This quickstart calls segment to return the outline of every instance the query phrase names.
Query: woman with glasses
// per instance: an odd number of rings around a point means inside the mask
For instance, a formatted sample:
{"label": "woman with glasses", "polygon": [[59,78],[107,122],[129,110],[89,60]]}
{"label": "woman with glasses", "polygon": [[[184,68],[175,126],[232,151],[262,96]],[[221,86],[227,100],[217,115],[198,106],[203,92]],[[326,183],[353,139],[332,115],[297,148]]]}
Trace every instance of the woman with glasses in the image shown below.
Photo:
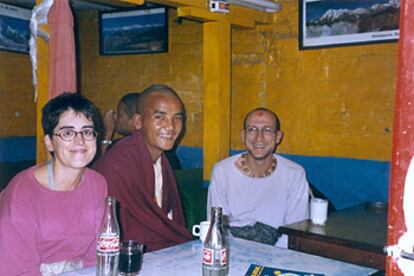
{"label": "woman with glasses", "polygon": [[98,110],[91,102],[77,94],[65,93],[47,102],[42,111],[42,124],[44,132],[44,143],[51,156],[49,161],[39,164],[24,171],[15,176],[0,196],[0,275],[51,275],[95,264],[96,236],[104,207],[104,199],[107,194],[107,184],[102,175],[86,167],[94,158],[97,148],[97,135],[101,132],[102,124]]}

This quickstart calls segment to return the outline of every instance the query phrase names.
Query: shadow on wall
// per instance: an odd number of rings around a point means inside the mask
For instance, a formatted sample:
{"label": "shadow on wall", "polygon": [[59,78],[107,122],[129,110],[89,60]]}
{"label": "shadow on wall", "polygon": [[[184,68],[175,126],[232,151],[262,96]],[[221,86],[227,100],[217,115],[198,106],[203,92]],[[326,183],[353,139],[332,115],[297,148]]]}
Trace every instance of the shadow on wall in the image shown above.
{"label": "shadow on wall", "polygon": [[25,161],[8,163],[6,162],[0,162],[0,191],[2,191],[7,185],[14,176],[21,171],[34,165],[36,161],[33,160],[29,161]]}
{"label": "shadow on wall", "polygon": [[4,189],[4,188],[17,173],[35,164],[36,152],[36,139],[33,135],[29,137],[14,137],[0,138],[0,191]]}
{"label": "shadow on wall", "polygon": [[192,227],[194,224],[198,224],[202,221],[206,220],[207,194],[207,189],[203,187],[203,169],[188,169],[176,170],[175,173],[178,185],[183,207],[186,221],[187,230],[191,233],[192,231]]}

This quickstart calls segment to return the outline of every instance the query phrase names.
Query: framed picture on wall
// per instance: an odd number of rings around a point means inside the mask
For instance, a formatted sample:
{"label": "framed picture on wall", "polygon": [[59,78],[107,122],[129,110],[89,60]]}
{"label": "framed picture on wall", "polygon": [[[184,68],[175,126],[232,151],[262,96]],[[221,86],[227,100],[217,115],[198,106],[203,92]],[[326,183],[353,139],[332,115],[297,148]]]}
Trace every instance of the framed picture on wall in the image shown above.
{"label": "framed picture on wall", "polygon": [[399,23],[400,1],[394,0],[300,0],[299,15],[299,48],[303,49],[329,47],[356,44],[375,43],[397,41],[399,37]]}
{"label": "framed picture on wall", "polygon": [[163,7],[154,7],[135,10],[112,12],[104,12],[100,13],[100,53],[103,55],[141,54],[168,52],[168,18],[167,9]]}
{"label": "framed picture on wall", "polygon": [[10,51],[14,52],[25,53],[29,53],[29,47],[30,31],[29,26],[31,15],[31,10],[20,8],[13,6],[0,3],[0,50]]}

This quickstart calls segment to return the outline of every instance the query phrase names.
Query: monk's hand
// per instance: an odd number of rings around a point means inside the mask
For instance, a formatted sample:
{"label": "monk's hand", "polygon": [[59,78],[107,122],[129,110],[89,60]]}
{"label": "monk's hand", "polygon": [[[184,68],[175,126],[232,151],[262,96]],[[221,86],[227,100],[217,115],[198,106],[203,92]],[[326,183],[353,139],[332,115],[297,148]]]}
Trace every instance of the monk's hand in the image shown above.
{"label": "monk's hand", "polygon": [[115,111],[111,109],[105,114],[104,119],[105,134],[104,137],[105,140],[111,140],[113,136],[115,131],[116,117],[116,113]]}

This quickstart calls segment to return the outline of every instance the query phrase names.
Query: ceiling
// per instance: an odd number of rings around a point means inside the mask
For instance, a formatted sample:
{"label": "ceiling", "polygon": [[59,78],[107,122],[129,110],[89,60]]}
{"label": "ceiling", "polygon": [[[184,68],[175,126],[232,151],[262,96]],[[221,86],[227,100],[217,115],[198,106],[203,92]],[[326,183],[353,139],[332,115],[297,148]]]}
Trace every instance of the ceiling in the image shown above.
{"label": "ceiling", "polygon": [[[105,11],[118,9],[119,8],[124,8],[133,7],[135,6],[131,4],[121,3],[120,1],[102,0],[69,0],[72,7],[76,10],[89,10],[87,9]],[[0,4],[1,3],[32,9],[35,4],[36,0],[0,0]]]}

